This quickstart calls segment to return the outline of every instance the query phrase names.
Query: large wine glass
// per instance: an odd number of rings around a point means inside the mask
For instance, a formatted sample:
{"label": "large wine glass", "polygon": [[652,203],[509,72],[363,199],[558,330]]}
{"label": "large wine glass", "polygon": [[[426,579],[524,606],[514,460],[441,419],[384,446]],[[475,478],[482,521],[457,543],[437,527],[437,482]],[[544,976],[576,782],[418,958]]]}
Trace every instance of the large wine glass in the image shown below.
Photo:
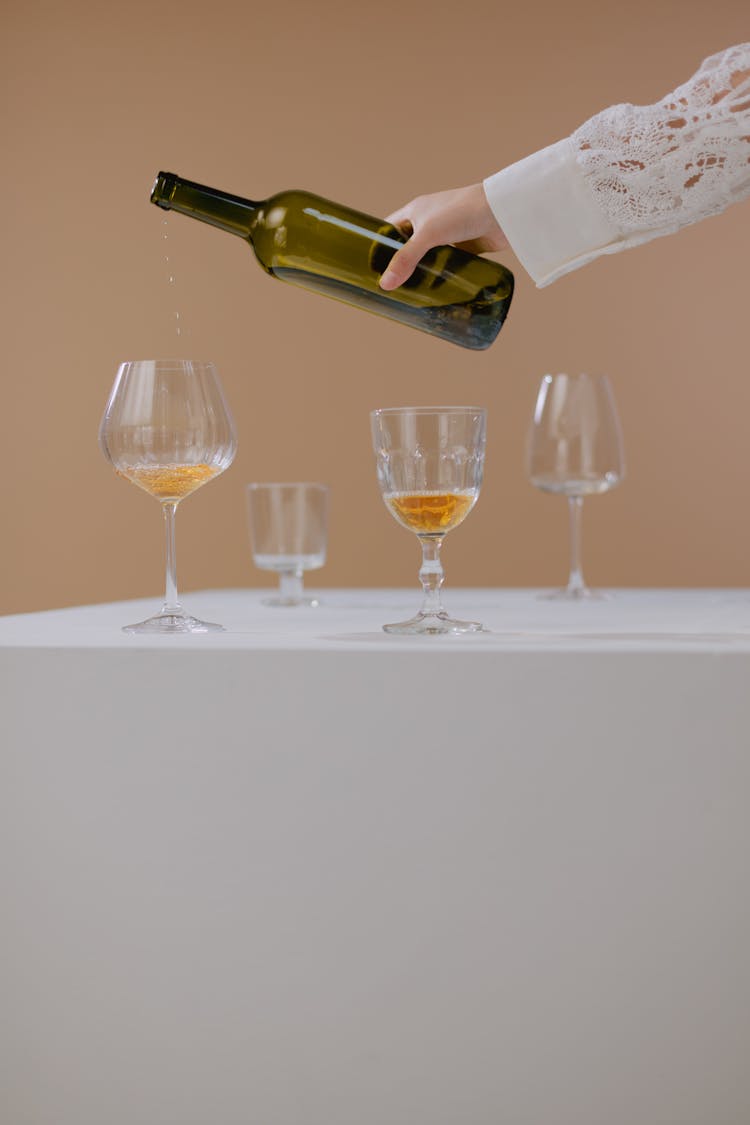
{"label": "large wine glass", "polygon": [[126,632],[163,634],[200,633],[223,629],[221,625],[201,621],[185,613],[178,597],[176,576],[175,519],[178,502],[228,468],[237,450],[235,429],[214,364],[185,360],[154,360],[128,361],[120,364],[99,430],[100,447],[118,474],[156,498],[162,505],[166,536],[166,597],[160,612],[144,621],[123,627]]}
{"label": "large wine glass", "polygon": [[566,587],[544,596],[574,600],[603,596],[586,586],[582,566],[581,531],[583,498],[606,493],[622,481],[625,470],[622,436],[612,386],[607,375],[569,374],[546,374],[541,380],[527,442],[527,472],[532,484],[543,491],[568,498],[570,554],[569,577]]}
{"label": "large wine glass", "polygon": [[407,621],[382,626],[385,632],[399,634],[457,634],[482,631],[484,627],[478,622],[457,620],[450,617],[442,605],[441,592],[444,576],[439,554],[446,533],[459,525],[474,506],[482,483],[486,436],[486,410],[478,406],[387,408],[371,412],[371,425],[380,489],[387,508],[400,524],[417,535],[422,549],[422,564],[419,574],[423,589],[423,603],[419,612]]}

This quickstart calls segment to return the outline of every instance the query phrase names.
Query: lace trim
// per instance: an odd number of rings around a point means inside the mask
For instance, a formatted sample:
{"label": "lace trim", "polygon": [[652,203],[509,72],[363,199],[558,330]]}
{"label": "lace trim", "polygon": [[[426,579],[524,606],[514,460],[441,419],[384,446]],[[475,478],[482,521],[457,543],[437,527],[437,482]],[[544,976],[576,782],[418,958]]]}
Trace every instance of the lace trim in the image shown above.
{"label": "lace trim", "polygon": [[577,161],[587,183],[596,196],[598,205],[624,237],[658,229],[663,234],[722,211],[726,206],[750,195],[750,44],[742,44],[707,58],[692,78],[654,106],[615,105],[587,121],[572,136]]}

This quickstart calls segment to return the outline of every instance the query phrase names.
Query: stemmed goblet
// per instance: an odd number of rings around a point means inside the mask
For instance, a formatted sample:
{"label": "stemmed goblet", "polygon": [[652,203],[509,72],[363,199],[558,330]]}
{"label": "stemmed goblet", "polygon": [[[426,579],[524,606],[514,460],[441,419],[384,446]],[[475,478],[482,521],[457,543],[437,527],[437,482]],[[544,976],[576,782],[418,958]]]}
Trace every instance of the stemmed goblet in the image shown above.
{"label": "stemmed goblet", "polygon": [[547,374],[541,379],[527,441],[527,473],[533,485],[543,491],[567,497],[569,508],[570,542],[570,566],[567,586],[546,596],[571,600],[603,596],[586,586],[582,572],[581,529],[583,498],[608,492],[622,481],[625,470],[622,436],[612,387],[607,375],[562,374]]}
{"label": "stemmed goblet", "polygon": [[382,626],[385,632],[399,634],[457,634],[483,631],[479,622],[457,620],[450,617],[442,605],[441,588],[445,578],[439,554],[445,535],[461,523],[476,503],[482,483],[486,440],[486,410],[478,406],[453,407],[384,408],[371,413],[371,427],[380,489],[387,508],[400,524],[417,535],[422,548],[422,564],[419,574],[423,589],[423,603],[419,612],[407,621]]}
{"label": "stemmed goblet", "polygon": [[102,451],[118,474],[156,498],[162,504],[166,537],[166,598],[159,613],[137,624],[125,626],[125,632],[166,634],[199,633],[223,629],[221,625],[201,621],[185,613],[178,597],[176,575],[175,518],[178,502],[224,471],[232,462],[237,446],[233,420],[226,404],[214,364],[185,360],[158,360],[127,361],[120,365],[100,426],[99,441]]}

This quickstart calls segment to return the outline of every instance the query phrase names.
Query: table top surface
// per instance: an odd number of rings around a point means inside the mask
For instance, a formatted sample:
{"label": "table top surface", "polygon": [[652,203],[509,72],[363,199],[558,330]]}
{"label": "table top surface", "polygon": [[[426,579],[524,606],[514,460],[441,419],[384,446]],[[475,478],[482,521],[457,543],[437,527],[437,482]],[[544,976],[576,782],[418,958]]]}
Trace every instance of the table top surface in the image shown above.
{"label": "table top surface", "polygon": [[698,652],[750,654],[750,589],[633,589],[606,591],[600,599],[571,602],[544,598],[545,591],[530,589],[449,589],[444,592],[445,608],[453,615],[483,622],[486,632],[459,636],[404,637],[385,634],[382,624],[410,617],[419,607],[420,591],[399,589],[328,589],[316,591],[321,603],[316,607],[278,607],[264,604],[270,589],[203,590],[182,595],[185,612],[224,625],[224,632],[166,637],[126,634],[121,627],[159,611],[159,599],[143,599],[0,617],[0,649],[139,649],[285,651],[330,651],[511,652],[515,651]]}

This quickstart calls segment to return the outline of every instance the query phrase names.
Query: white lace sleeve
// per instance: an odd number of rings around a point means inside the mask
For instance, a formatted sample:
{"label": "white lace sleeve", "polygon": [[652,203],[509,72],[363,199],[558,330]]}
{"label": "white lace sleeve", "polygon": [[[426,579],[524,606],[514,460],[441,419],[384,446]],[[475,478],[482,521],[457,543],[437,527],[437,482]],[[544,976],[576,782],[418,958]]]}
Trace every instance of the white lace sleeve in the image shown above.
{"label": "white lace sleeve", "polygon": [[750,44],[743,44],[706,59],[696,74],[671,94],[652,106],[617,105],[597,114],[569,137],[484,181],[488,200],[515,253],[539,286],[545,285],[604,253],[612,253],[674,231],[725,209],[730,204],[750,196]]}

